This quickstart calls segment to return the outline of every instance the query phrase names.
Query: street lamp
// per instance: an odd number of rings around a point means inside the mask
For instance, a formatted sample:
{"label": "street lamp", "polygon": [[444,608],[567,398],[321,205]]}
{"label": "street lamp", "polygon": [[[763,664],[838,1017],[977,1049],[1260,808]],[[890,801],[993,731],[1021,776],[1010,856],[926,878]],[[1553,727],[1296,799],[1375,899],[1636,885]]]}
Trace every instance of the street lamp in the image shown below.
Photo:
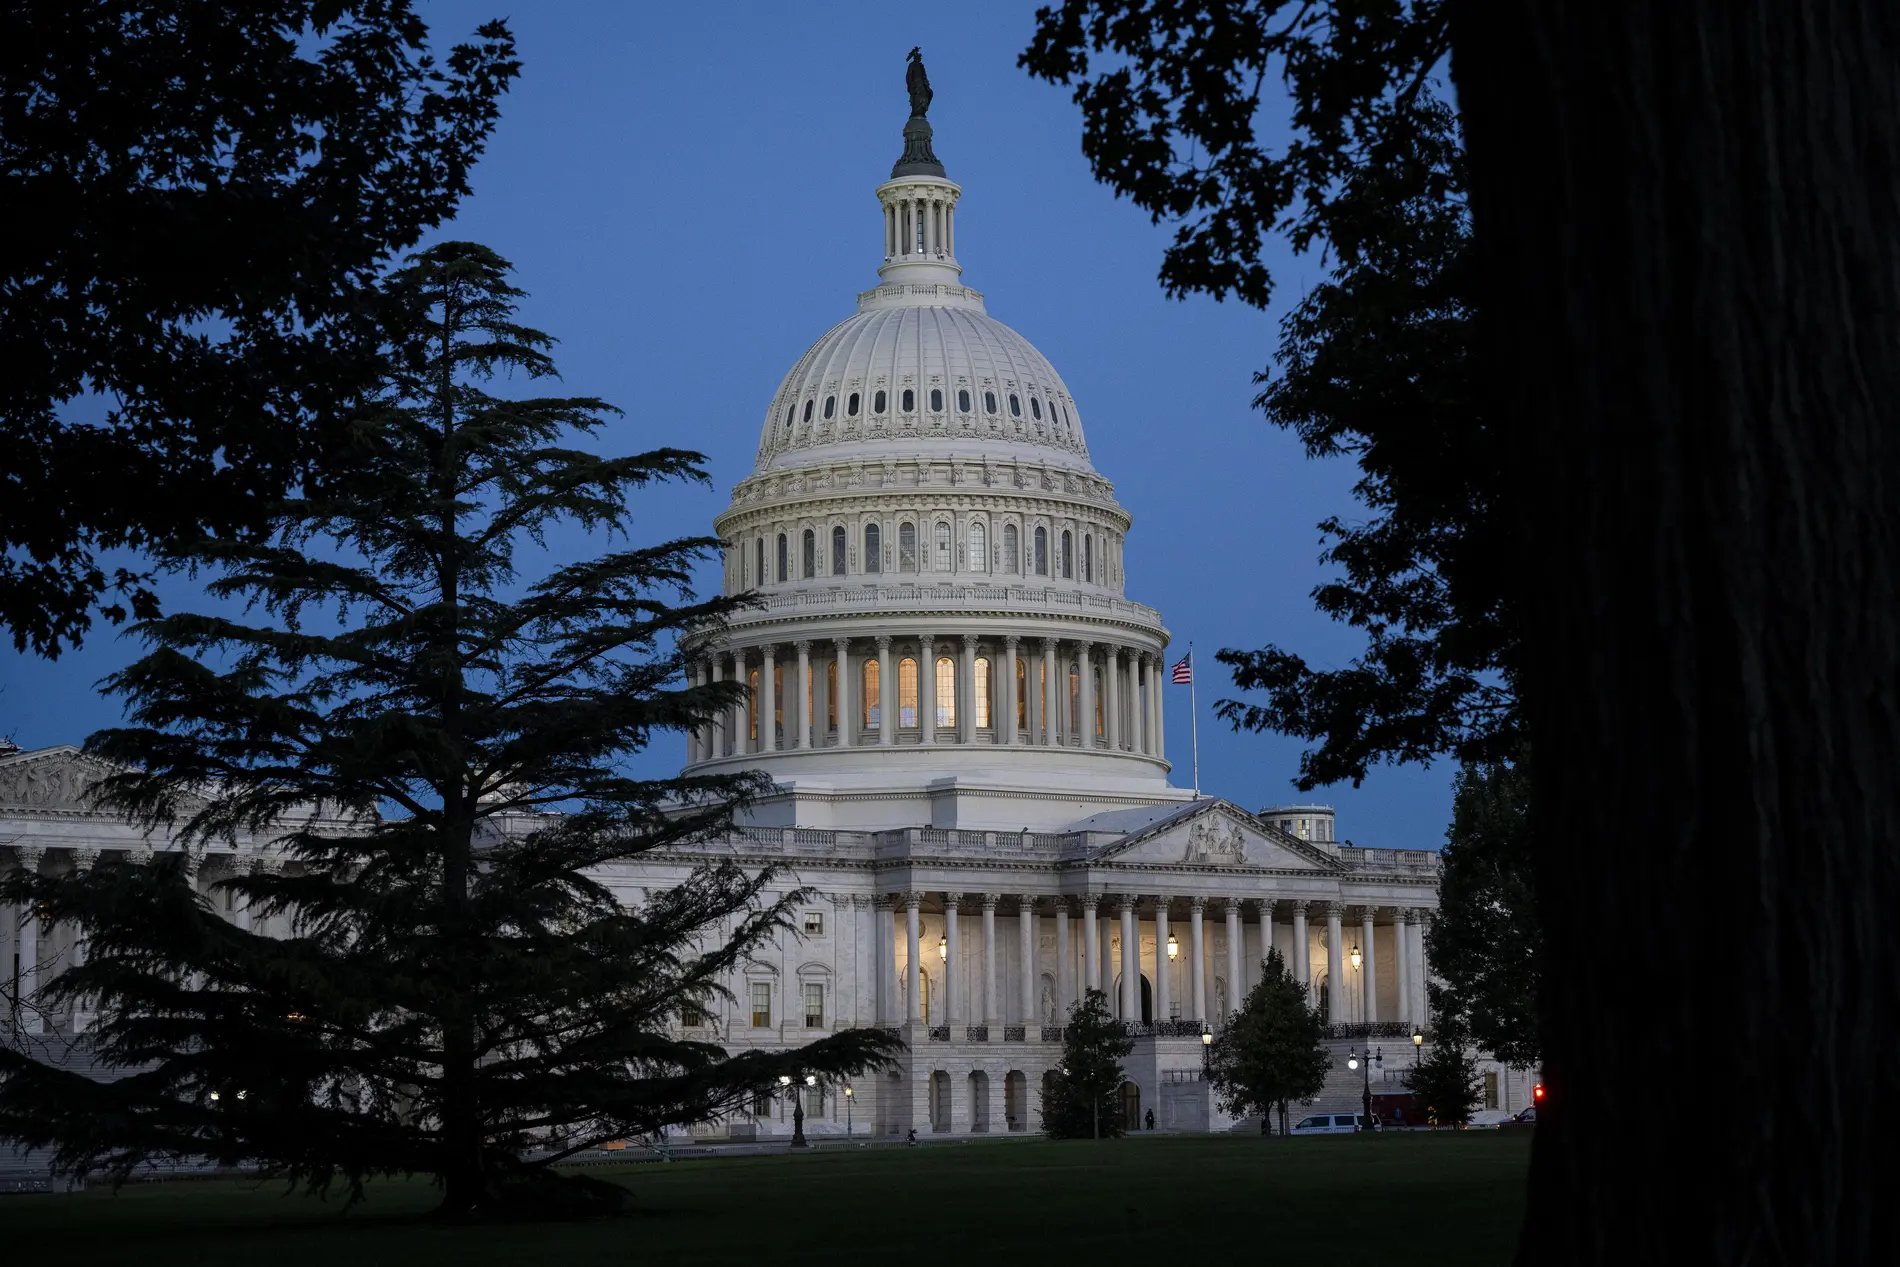
{"label": "street lamp", "polygon": [[1376,1062],[1382,1066],[1382,1047],[1373,1053],[1365,1053],[1349,1049],[1347,1065],[1350,1070],[1362,1070],[1362,1103],[1364,1130],[1370,1131],[1373,1125],[1372,1102],[1369,1077],[1372,1065]]}
{"label": "street lamp", "polygon": [[1200,1037],[1203,1048],[1203,1074],[1205,1079],[1211,1072],[1211,1045],[1213,1041],[1213,1036],[1210,1029],[1204,1021]]}
{"label": "street lamp", "polygon": [[1418,1068],[1420,1051],[1424,1038],[1423,1034],[1421,1030],[1414,1030],[1411,1036],[1411,1040],[1414,1048],[1414,1068]]}
{"label": "street lamp", "polygon": [[[804,1115],[802,1105],[801,1089],[789,1075],[781,1075],[779,1080],[781,1087],[790,1087],[794,1098],[794,1134],[790,1146],[794,1148],[804,1148],[808,1146],[804,1133]],[[815,1083],[815,1077],[807,1074],[804,1085],[811,1085]]]}
{"label": "street lamp", "polygon": [[852,1109],[854,1098],[853,1088],[847,1083],[843,1093],[847,1103],[847,1138],[851,1138],[853,1134],[853,1128]]}

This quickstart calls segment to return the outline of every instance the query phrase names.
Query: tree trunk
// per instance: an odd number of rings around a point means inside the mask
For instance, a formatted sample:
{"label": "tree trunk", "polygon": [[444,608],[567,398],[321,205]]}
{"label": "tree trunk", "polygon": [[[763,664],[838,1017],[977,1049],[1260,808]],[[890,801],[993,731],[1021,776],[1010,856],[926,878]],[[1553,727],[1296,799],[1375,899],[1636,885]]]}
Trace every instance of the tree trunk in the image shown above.
{"label": "tree trunk", "polygon": [[1900,632],[1894,592],[1900,520],[1900,193],[1899,8],[1714,0],[1638,5],[1521,0],[1455,10],[1453,66],[1469,149],[1483,335],[1500,417],[1518,417],[1511,454],[1524,543],[1525,707],[1535,761],[1539,899],[1549,955],[1541,1006],[1547,1064],[1520,1261],[1528,1263],[1865,1263],[1875,1259],[1873,1171],[1888,1092],[1875,1045],[1896,1030],[1896,846],[1900,846]]}

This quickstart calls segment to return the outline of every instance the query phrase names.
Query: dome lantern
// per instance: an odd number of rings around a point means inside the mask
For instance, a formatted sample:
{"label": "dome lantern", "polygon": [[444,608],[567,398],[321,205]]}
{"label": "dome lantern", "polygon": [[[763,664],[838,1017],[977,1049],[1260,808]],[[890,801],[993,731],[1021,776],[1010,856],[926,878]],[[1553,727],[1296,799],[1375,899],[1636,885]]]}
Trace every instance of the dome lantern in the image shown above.
{"label": "dome lantern", "polygon": [[933,130],[926,116],[933,95],[918,47],[909,53],[906,81],[912,112],[903,129],[904,151],[892,169],[891,178],[876,190],[883,218],[884,256],[879,271],[883,284],[869,295],[875,307],[892,302],[938,303],[949,289],[954,300],[970,297],[960,284],[961,268],[955,257],[955,212],[962,188],[950,181],[932,146]]}

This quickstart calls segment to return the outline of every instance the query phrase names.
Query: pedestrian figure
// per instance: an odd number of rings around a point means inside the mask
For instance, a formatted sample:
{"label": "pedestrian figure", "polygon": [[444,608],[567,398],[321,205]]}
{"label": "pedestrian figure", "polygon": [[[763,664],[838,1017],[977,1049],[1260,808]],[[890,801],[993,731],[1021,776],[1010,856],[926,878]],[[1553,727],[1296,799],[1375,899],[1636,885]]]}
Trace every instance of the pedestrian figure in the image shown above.
{"label": "pedestrian figure", "polygon": [[1152,1107],[1146,1111],[1145,1118],[1145,1129],[1152,1132],[1155,1128],[1155,1117]]}
{"label": "pedestrian figure", "polygon": [[917,1143],[917,1134],[914,1127],[909,1129],[906,1142],[910,1146],[915,1146]]}

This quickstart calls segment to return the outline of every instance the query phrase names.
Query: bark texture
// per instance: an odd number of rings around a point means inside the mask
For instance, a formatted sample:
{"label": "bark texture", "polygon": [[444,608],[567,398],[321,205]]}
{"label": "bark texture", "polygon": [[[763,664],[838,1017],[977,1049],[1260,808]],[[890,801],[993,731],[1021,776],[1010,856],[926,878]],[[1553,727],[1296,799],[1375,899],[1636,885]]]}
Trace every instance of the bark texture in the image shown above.
{"label": "bark texture", "polygon": [[1891,1220],[1874,1209],[1874,1173],[1895,1116],[1878,1050],[1896,1031],[1896,845],[1900,843],[1900,635],[1895,588],[1900,519],[1900,6],[1737,0],[1522,0],[1454,10],[1454,70],[1469,146],[1481,324],[1501,417],[1516,417],[1512,459],[1527,551],[1524,702],[1536,767],[1538,886],[1548,948],[1542,1007],[1550,1093],[1536,1141],[1522,1260],[1527,1263],[1862,1263],[1891,1260]]}

